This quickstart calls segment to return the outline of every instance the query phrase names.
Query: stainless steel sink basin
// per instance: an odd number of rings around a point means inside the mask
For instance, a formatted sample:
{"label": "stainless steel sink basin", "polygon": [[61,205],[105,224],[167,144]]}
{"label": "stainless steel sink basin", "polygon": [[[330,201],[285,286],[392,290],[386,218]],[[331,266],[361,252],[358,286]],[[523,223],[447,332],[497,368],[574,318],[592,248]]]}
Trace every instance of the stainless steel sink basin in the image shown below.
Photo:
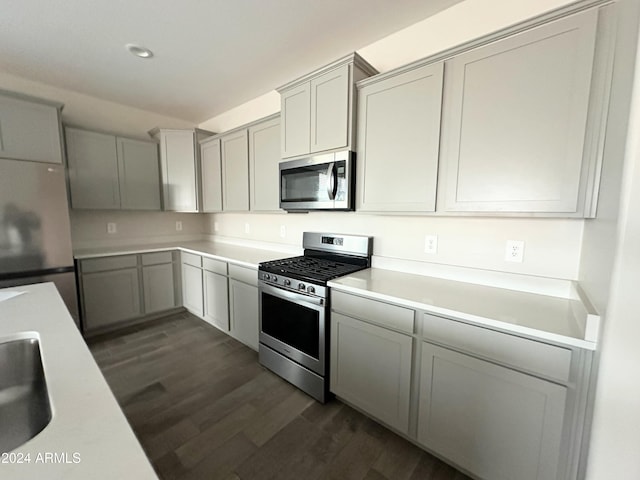
{"label": "stainless steel sink basin", "polygon": [[41,432],[50,422],[52,415],[42,363],[38,338],[24,338],[0,343],[0,452],[8,452],[18,447]]}

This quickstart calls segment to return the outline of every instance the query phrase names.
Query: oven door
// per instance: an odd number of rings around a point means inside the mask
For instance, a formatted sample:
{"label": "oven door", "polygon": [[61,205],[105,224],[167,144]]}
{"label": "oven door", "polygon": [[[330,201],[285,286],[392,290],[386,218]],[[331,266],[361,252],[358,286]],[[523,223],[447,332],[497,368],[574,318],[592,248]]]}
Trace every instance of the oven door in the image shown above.
{"label": "oven door", "polygon": [[323,299],[285,290],[260,282],[259,286],[260,324],[259,338],[260,342],[294,361],[323,376],[325,372],[325,329],[326,303]]}

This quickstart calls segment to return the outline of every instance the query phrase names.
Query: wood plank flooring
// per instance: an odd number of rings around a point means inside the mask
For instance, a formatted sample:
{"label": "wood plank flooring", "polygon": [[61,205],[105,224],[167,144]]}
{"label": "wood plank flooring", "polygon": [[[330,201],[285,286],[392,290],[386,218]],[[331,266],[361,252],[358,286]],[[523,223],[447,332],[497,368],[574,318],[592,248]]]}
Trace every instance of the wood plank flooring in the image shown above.
{"label": "wood plank flooring", "polygon": [[188,313],[182,313],[89,340],[90,349],[159,477],[168,480],[210,479],[237,480],[277,479],[466,480],[466,476],[337,400],[323,406],[258,364],[256,352]]}

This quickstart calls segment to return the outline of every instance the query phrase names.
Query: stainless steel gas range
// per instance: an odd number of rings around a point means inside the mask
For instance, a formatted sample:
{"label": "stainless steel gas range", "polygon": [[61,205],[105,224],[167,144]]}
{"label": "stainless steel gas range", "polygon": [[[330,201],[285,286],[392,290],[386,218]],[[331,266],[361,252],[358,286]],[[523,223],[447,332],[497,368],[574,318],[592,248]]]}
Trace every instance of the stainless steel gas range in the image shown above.
{"label": "stainless steel gas range", "polygon": [[260,306],[259,359],[260,363],[321,402],[325,403],[329,396],[329,324],[330,300],[327,282],[335,278],[370,267],[373,237],[309,232],[304,232],[303,237],[304,255],[259,264],[259,300]]}

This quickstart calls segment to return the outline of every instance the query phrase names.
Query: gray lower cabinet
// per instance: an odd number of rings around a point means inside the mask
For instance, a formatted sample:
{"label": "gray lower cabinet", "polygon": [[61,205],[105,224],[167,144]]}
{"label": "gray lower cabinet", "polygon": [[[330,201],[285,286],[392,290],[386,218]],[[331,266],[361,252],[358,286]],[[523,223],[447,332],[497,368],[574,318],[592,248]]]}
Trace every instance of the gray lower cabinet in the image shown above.
{"label": "gray lower cabinet", "polygon": [[443,62],[438,62],[412,69],[406,72],[375,76],[358,84],[358,114],[357,209],[362,211],[435,212],[443,80]]}
{"label": "gray lower cabinet", "polygon": [[79,262],[79,279],[84,331],[89,334],[113,328],[124,322],[176,308],[179,304],[179,294],[176,290],[176,275],[173,251],[84,259]]}
{"label": "gray lower cabinet", "polygon": [[82,290],[84,310],[84,328],[86,332],[111,326],[130,319],[136,318],[142,314],[140,299],[139,276],[137,267],[118,270],[93,273],[82,275]]}
{"label": "gray lower cabinet", "polygon": [[576,479],[578,474],[586,409],[586,395],[590,379],[592,352],[573,347],[563,346],[434,315],[404,306],[332,289],[330,389],[339,397],[477,478],[489,480],[543,480]]}
{"label": "gray lower cabinet", "polygon": [[238,340],[255,350],[258,350],[259,322],[257,276],[257,271],[252,269],[247,268],[234,265],[229,265],[229,287],[230,331],[231,335]]}
{"label": "gray lower cabinet", "polygon": [[418,440],[429,449],[483,479],[502,480],[549,480],[558,478],[567,388],[563,386],[492,363],[422,341],[422,358],[420,382]]}
{"label": "gray lower cabinet", "polygon": [[330,379],[331,389],[336,395],[361,408],[390,426],[403,433],[408,433],[411,377],[412,337],[333,312],[331,320],[331,360]]}
{"label": "gray lower cabinet", "polygon": [[182,288],[183,306],[189,311],[195,315],[202,317],[204,313],[203,294],[203,273],[202,268],[188,264],[182,262]]}
{"label": "gray lower cabinet", "polygon": [[67,158],[71,201],[72,208],[79,209],[161,210],[160,194],[160,178],[157,147],[155,143],[120,137],[108,134],[66,127]]}
{"label": "gray lower cabinet", "polygon": [[205,320],[223,331],[228,332],[230,328],[229,325],[229,293],[228,280],[226,276],[222,274],[209,271],[205,269],[203,273],[204,289],[204,320]]}
{"label": "gray lower cabinet", "polygon": [[60,111],[63,105],[39,99],[15,94],[10,92],[0,91],[0,158],[4,158],[62,164],[63,156],[60,119]]}
{"label": "gray lower cabinet", "polygon": [[144,301],[144,313],[154,313],[168,310],[177,306],[174,276],[174,266],[171,252],[162,252],[158,253],[148,253],[142,254],[142,281]]}

